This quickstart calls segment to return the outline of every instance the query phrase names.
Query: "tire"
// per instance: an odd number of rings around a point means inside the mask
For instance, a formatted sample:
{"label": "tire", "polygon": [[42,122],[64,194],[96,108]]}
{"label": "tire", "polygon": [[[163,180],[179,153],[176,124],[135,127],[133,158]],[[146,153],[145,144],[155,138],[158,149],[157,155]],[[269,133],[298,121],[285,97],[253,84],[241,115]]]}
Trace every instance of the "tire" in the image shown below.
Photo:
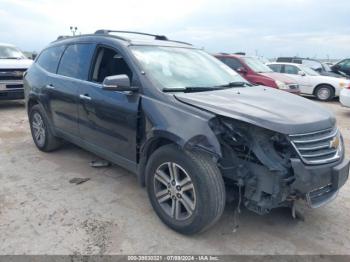
{"label": "tire", "polygon": [[334,98],[335,93],[333,87],[329,85],[321,85],[317,87],[315,91],[315,96],[316,96],[318,100],[323,101],[328,101]]}
{"label": "tire", "polygon": [[[44,152],[49,152],[57,149],[62,145],[62,141],[53,135],[48,121],[46,115],[43,111],[39,105],[35,105],[30,109],[29,116],[29,120],[32,137],[34,142],[38,149]],[[40,133],[38,136],[38,131],[40,129]]]}
{"label": "tire", "polygon": [[[206,154],[199,152],[182,151],[174,145],[166,145],[156,150],[151,156],[146,167],[146,185],[150,201],[155,211],[159,217],[167,226],[180,233],[188,235],[198,233],[207,229],[218,221],[224,211],[226,194],[222,176],[218,168],[212,159]],[[177,172],[177,178],[175,184],[172,183],[169,166]],[[167,179],[163,178],[165,174]]]}

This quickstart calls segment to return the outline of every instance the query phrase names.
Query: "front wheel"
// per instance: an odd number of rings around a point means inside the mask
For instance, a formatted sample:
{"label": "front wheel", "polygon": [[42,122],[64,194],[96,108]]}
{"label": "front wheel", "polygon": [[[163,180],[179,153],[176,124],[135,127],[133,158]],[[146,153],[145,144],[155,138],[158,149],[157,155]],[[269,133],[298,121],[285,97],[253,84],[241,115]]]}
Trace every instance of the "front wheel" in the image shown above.
{"label": "front wheel", "polygon": [[221,174],[213,160],[207,154],[196,152],[183,151],[173,145],[168,145],[160,148],[153,153],[148,162],[146,169],[146,182],[148,194],[152,205],[156,213],[164,223],[174,230],[184,234],[193,234],[205,230],[215,223],[221,216],[223,212],[225,204],[225,189],[223,180]]}

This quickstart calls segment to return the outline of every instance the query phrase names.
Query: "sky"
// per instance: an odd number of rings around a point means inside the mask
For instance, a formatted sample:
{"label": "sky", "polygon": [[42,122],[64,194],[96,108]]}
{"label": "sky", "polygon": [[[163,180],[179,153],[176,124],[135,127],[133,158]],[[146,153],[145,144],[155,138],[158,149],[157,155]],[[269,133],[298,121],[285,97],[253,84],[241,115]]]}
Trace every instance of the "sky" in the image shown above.
{"label": "sky", "polygon": [[172,39],[189,42],[212,53],[221,52],[245,52],[251,55],[256,55],[272,58],[279,56],[297,56],[340,59],[350,56],[350,1],[346,0],[200,0],[111,0],[91,0],[0,0],[0,42],[10,43],[14,44],[24,51],[39,51],[60,35],[71,35],[70,26],[77,26],[80,34],[91,33],[99,29],[133,30],[165,35]]}

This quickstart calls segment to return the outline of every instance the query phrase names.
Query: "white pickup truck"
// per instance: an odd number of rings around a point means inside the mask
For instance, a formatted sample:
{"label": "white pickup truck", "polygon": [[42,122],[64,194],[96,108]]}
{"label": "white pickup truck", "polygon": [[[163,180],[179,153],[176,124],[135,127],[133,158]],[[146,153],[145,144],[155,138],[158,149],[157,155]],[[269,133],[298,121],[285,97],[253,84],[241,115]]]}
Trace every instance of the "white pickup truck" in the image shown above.
{"label": "white pickup truck", "polygon": [[22,99],[24,98],[23,83],[23,75],[25,71],[29,68],[33,61],[29,59],[18,49],[14,46],[9,44],[4,44],[0,43],[0,100],[9,100]]}

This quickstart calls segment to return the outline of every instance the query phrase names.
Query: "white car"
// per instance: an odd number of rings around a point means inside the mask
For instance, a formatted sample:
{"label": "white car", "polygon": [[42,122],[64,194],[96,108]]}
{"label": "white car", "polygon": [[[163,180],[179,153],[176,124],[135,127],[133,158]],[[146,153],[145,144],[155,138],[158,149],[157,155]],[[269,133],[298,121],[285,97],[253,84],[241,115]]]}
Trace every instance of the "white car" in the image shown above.
{"label": "white car", "polygon": [[285,74],[289,77],[294,79],[299,85],[300,90],[302,94],[312,95],[316,96],[319,100],[326,101],[339,96],[340,92],[343,88],[350,88],[350,80],[343,78],[339,78],[327,76],[322,76],[317,72],[310,68],[300,64],[290,63],[276,62],[274,63],[269,63],[267,64],[273,71]]}
{"label": "white car", "polygon": [[343,89],[340,93],[340,99],[339,99],[342,105],[346,107],[350,107],[350,87],[346,88],[348,89]]}
{"label": "white car", "polygon": [[9,100],[22,99],[24,98],[23,81],[23,75],[25,71],[29,68],[33,61],[29,59],[18,49],[14,46],[9,44],[0,44],[0,100]]}

